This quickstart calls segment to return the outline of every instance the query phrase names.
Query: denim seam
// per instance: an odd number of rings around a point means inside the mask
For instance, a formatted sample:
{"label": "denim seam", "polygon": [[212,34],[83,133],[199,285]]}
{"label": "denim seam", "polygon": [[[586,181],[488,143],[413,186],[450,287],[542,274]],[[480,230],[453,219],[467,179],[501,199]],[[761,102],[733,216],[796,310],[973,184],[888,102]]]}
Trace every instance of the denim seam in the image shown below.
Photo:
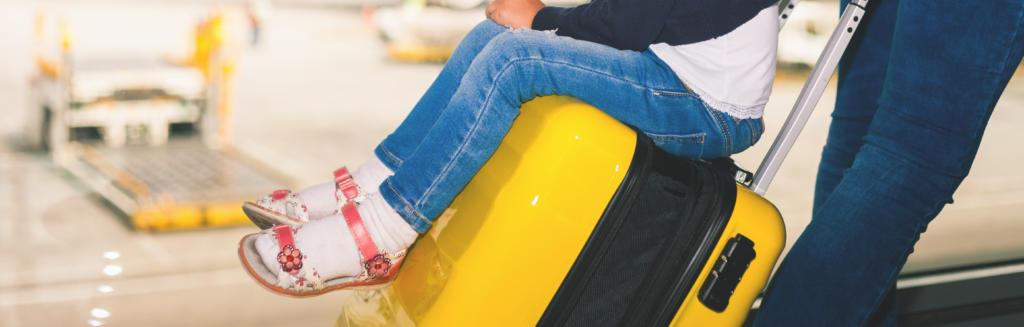
{"label": "denim seam", "polygon": [[[653,92],[661,90],[657,88],[640,83],[640,82],[622,78],[622,76],[615,75],[604,71],[586,68],[587,67],[582,67],[575,63],[550,59],[546,58],[527,57],[525,58],[517,58],[510,60],[503,69],[502,73],[507,69],[506,67],[519,61],[535,60],[544,63],[556,64],[568,66],[568,68],[599,74],[607,78],[625,83],[643,89]],[[689,89],[690,88],[680,81],[680,82],[685,88]],[[696,96],[694,93],[692,96]]]}
{"label": "denim seam", "polygon": [[724,125],[723,127],[723,131],[725,135],[726,148],[724,153],[727,155],[732,153],[733,149],[733,138],[730,131],[727,123],[721,117],[724,113],[713,110],[720,118],[720,122]]}
{"label": "denim seam", "polygon": [[394,188],[390,181],[386,179],[384,183],[390,189],[403,203],[415,217],[426,223],[426,224],[431,226],[432,222],[419,212],[416,209],[413,205]]}
{"label": "denim seam", "polygon": [[684,81],[673,71],[672,70],[672,75],[676,77],[676,78],[683,86],[686,90],[686,91],[692,95],[696,95],[696,92]]}
{"label": "denim seam", "polygon": [[[542,63],[555,64],[569,66],[568,68],[589,72],[607,77],[642,89],[651,90],[650,87],[601,71],[585,68],[571,63],[553,60],[545,58],[526,57],[512,59],[506,62],[492,81],[498,80],[512,67],[521,61],[527,61],[534,60]],[[445,166],[441,173],[432,181],[430,186],[424,191],[423,196],[414,208],[414,211],[421,204],[427,201],[437,186],[439,181],[447,177],[456,159],[460,157],[466,146],[475,135],[479,128],[483,113],[482,111],[476,118],[466,138],[456,151],[454,155]],[[482,107],[487,108],[496,90],[495,83],[491,83],[490,89],[485,97]]]}
{"label": "denim seam", "polygon": [[748,132],[748,147],[753,146],[756,142],[756,140],[759,135],[756,131],[755,123],[756,125],[756,119],[749,119],[745,125]]}
{"label": "denim seam", "polygon": [[688,97],[692,97],[697,98],[691,93],[683,92],[658,89],[648,88],[653,95],[666,95],[671,96]]}
{"label": "denim seam", "polygon": [[400,166],[403,164],[404,160],[402,160],[396,156],[391,153],[391,152],[387,150],[383,144],[382,144],[378,147],[380,148],[382,153],[383,153],[398,164]]}
{"label": "denim seam", "polygon": [[[667,95],[677,94],[681,96],[686,92],[686,96],[700,99],[698,95],[687,85],[676,76],[676,79],[687,91],[677,91],[646,85],[637,81],[626,79],[621,76],[616,75],[603,71],[580,66],[575,63],[549,59],[550,58],[540,58],[528,57],[526,58],[517,58],[509,61],[510,64],[515,62],[527,60],[536,60],[545,63],[564,65],[569,68],[598,74],[610,79],[619,81],[648,91],[652,93],[663,93]],[[708,105],[701,100],[702,104],[706,107]]]}
{"label": "denim seam", "polygon": [[736,117],[732,115],[727,114],[728,119],[732,122],[732,125],[736,127],[738,134],[743,128],[748,132],[748,136],[746,141],[750,144],[753,143],[751,139],[753,135],[753,131],[751,125],[752,124],[741,124],[745,119],[741,119]]}
{"label": "denim seam", "polygon": [[[671,135],[645,133],[652,139],[660,140],[668,142],[683,144],[704,144],[706,136],[706,133],[693,134],[693,136]],[[696,141],[685,141],[691,139]],[[680,139],[687,139],[685,140],[678,140]]]}
{"label": "denim seam", "polygon": [[[517,58],[510,60],[506,65],[506,67],[520,61],[535,60],[544,63],[548,63],[564,65],[570,68],[599,74],[610,79],[617,80],[644,89],[653,91],[654,88],[643,84],[638,81],[633,81],[611,73],[579,66],[577,63],[563,61],[553,60],[549,58],[541,57],[526,57],[524,58]],[[503,73],[506,68],[503,67]]]}
{"label": "denim seam", "polygon": [[730,154],[732,150],[732,138],[730,133],[726,124],[722,119],[719,113],[715,110],[708,108],[705,104],[705,110],[710,113],[723,134],[724,140],[723,144],[725,149],[724,153]]}
{"label": "denim seam", "polygon": [[700,98],[687,83],[680,78],[670,66],[659,57],[651,51],[646,51],[644,52],[654,59],[651,59],[667,73],[672,76],[685,88],[688,93],[697,98],[700,99]]}
{"label": "denim seam", "polygon": [[763,133],[763,119],[756,119],[751,122],[758,125],[751,127],[751,142],[749,146],[752,146],[757,143],[760,139]]}
{"label": "denim seam", "polygon": [[[1006,47],[1006,50],[1002,57],[1000,61],[1002,64],[1001,70],[997,71],[989,71],[992,73],[1000,74],[1004,74],[1004,71],[1009,68],[1012,63],[1009,62],[1010,56],[1012,53],[1013,46],[1012,45],[1017,38],[1017,34],[1018,34],[1020,30],[1019,28],[1014,30],[1013,35],[1011,35],[1009,39],[1011,44],[1011,46]],[[1018,27],[1022,25],[1022,18],[1024,18],[1024,11],[1018,11],[1017,25]]]}

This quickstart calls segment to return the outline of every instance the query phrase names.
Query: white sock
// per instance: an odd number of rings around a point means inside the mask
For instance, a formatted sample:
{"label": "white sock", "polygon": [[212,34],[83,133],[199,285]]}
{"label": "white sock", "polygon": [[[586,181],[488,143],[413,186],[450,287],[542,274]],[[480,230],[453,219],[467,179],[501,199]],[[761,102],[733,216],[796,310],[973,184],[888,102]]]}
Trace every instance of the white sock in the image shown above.
{"label": "white sock", "polygon": [[[316,219],[333,214],[337,207],[337,200],[335,196],[336,183],[332,181],[305,188],[297,192],[299,196],[306,205],[311,219]],[[351,173],[354,180],[359,187],[366,193],[376,193],[381,183],[388,177],[394,174],[385,164],[374,155],[371,159],[364,163],[357,169]]]}
{"label": "white sock", "polygon": [[385,179],[394,174],[394,172],[389,168],[375,155],[371,159],[365,162],[356,170],[352,172],[352,176],[358,186],[359,185],[366,193],[377,193],[379,187]]}
{"label": "white sock", "polygon": [[409,247],[417,238],[418,234],[409,224],[404,218],[400,216],[382,196],[379,192],[373,192],[358,207],[362,219],[368,231],[380,251],[391,253],[396,253]]}
{"label": "white sock", "polygon": [[301,190],[297,192],[299,197],[306,206],[311,220],[327,216],[333,214],[337,207],[337,200],[335,196],[336,183],[332,181],[315,185]]}
{"label": "white sock", "polygon": [[[361,271],[359,250],[341,213],[307,223],[296,230],[294,237],[295,245],[304,255],[303,264],[316,269],[324,280],[340,277],[355,276]],[[373,241],[381,252],[396,253],[409,247],[415,240],[418,235],[411,227],[383,198],[379,193],[371,193],[357,209]],[[264,265],[274,271],[279,269],[277,255],[280,249],[273,234],[260,234],[255,243]]]}

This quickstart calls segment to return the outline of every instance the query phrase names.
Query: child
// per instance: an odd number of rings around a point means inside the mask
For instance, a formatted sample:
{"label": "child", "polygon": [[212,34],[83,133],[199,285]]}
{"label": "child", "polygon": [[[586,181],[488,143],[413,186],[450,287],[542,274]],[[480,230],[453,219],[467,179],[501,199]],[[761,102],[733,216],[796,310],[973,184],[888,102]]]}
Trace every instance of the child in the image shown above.
{"label": "child", "polygon": [[295,193],[283,189],[242,207],[261,228],[275,227],[244,237],[239,250],[243,264],[255,279],[274,292],[297,296],[314,295],[336,289],[381,286],[394,279],[407,248],[429,227],[497,148],[518,114],[520,105],[534,97],[554,94],[571,95],[648,134],[659,147],[672,154],[694,158],[722,157],[744,150],[758,140],[763,128],[761,117],[773,81],[778,22],[774,0],[647,0],[628,3],[623,0],[599,0],[572,8],[545,7],[537,0],[496,0],[487,9],[488,17],[463,39],[440,74],[400,126],[375,149],[376,156],[350,174],[343,168],[335,172],[335,181],[310,187]]}

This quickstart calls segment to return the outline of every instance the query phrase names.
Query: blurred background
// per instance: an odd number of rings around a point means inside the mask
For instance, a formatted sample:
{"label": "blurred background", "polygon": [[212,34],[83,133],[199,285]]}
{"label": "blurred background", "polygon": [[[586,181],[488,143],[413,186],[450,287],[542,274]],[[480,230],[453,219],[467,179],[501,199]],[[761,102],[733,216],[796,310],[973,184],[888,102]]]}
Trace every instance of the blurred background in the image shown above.
{"label": "blurred background", "polygon": [[[239,238],[256,230],[241,216],[240,203],[281,187],[297,188],[326,181],[337,166],[359,164],[370,157],[372,148],[399,123],[443,66],[443,62],[462,35],[484,17],[482,0],[284,0],[270,1],[192,0],[0,1],[0,202],[0,326],[333,326],[351,293],[335,292],[309,299],[288,299],[263,290],[243,272],[235,252]],[[972,173],[949,205],[923,235],[905,269],[901,287],[909,287],[934,273],[997,268],[1019,269],[1024,255],[1024,174],[1019,127],[1024,121],[1024,81],[1012,80],[995,112]],[[740,165],[754,171],[782,123],[837,19],[837,1],[802,1],[780,36],[779,72],[766,115],[767,129],[759,145],[736,156]],[[810,218],[814,176],[835,95],[832,83],[767,196],[784,213],[791,245]],[[558,0],[547,4],[569,6],[576,0]]]}

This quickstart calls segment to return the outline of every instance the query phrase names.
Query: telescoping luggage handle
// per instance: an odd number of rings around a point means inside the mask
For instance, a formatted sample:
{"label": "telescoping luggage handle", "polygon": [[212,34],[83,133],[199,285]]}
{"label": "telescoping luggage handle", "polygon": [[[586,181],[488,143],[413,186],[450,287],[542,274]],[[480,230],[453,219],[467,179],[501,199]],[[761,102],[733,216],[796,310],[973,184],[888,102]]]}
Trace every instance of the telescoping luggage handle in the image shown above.
{"label": "telescoping luggage handle", "polygon": [[[813,68],[808,79],[786,121],[755,174],[750,187],[757,194],[764,195],[767,189],[806,123],[836,68],[841,57],[864,15],[868,0],[851,0],[845,9],[835,30],[832,34],[825,48]],[[781,0],[780,5],[780,29],[799,0]]]}

